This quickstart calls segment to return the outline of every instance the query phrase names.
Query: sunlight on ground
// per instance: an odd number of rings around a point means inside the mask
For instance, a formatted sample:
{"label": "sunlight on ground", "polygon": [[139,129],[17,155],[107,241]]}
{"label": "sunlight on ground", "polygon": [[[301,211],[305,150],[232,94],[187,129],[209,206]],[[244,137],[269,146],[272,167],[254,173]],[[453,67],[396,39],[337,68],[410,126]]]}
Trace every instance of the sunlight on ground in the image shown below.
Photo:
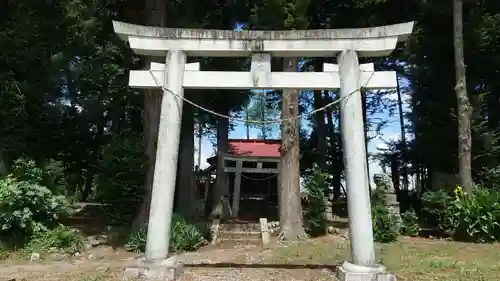
{"label": "sunlight on ground", "polygon": [[[392,272],[396,272],[398,280],[455,281],[461,280],[478,281],[500,280],[500,244],[472,244],[438,240],[431,240],[402,238],[400,242],[389,244],[377,244],[377,255],[381,262]],[[351,255],[348,243],[325,238],[313,240],[276,249],[270,258],[273,263],[334,265],[347,259]]]}
{"label": "sunlight on ground", "polygon": [[[349,244],[340,237],[331,236],[285,245],[281,245],[264,250],[259,247],[221,250],[207,249],[200,251],[201,256],[212,261],[213,265],[186,266],[180,281],[204,280],[208,281],[243,280],[261,281],[282,280],[334,280],[332,271],[336,265],[348,259],[350,255]],[[396,272],[399,281],[491,281],[500,279],[500,244],[471,244],[436,240],[401,238],[399,243],[377,245],[377,253],[380,260],[390,271]],[[67,264],[58,266],[67,268],[63,271],[47,269],[59,265],[52,263],[40,262],[36,271],[33,263],[25,262],[24,270],[15,273],[16,280],[39,280],[103,281],[120,280],[120,273],[125,264],[119,261],[120,256],[106,256],[102,261],[86,262],[77,267]],[[13,278],[5,274],[9,265],[3,264],[0,268],[0,277]]]}

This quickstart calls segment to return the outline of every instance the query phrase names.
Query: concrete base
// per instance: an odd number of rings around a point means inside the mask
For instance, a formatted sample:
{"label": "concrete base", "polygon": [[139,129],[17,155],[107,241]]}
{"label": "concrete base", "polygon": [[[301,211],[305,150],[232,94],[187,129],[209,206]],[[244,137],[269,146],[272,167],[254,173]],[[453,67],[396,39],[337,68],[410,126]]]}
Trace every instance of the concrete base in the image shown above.
{"label": "concrete base", "polygon": [[362,266],[353,264],[349,262],[346,262],[342,266],[337,267],[336,277],[341,281],[396,281],[396,275],[385,271],[385,267],[380,265],[374,266]]}
{"label": "concrete base", "polygon": [[162,261],[148,261],[144,258],[138,259],[136,264],[125,269],[122,275],[122,280],[127,281],[147,280],[156,281],[171,281],[176,280],[183,271],[183,264],[175,259],[172,257]]}

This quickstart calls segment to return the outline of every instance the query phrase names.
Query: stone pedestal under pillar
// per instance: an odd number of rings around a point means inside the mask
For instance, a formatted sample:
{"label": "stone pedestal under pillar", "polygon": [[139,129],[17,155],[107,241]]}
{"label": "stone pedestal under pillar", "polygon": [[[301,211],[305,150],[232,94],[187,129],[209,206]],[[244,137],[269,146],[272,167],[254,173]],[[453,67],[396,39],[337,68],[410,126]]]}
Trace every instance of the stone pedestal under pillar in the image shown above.
{"label": "stone pedestal under pillar", "polygon": [[154,281],[171,281],[176,280],[183,271],[183,264],[175,259],[176,258],[172,257],[161,261],[149,261],[144,258],[138,259],[135,264],[125,269],[122,275],[122,280],[127,281],[147,280]]}
{"label": "stone pedestal under pillar", "polygon": [[380,265],[370,266],[366,266],[356,265],[349,262],[345,262],[337,268],[336,277],[341,281],[396,281],[396,275],[393,273],[387,272],[384,266]]}

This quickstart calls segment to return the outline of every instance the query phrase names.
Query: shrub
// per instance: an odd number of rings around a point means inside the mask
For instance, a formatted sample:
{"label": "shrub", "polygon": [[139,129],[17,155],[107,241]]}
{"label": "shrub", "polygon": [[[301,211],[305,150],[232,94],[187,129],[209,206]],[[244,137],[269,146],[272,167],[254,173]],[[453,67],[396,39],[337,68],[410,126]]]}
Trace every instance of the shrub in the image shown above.
{"label": "shrub", "polygon": [[401,215],[401,222],[400,233],[403,235],[415,237],[419,235],[421,230],[418,217],[416,213],[413,209],[410,209],[406,211]]}
{"label": "shrub", "polygon": [[[194,224],[188,222],[180,216],[176,215],[172,216],[170,248],[175,251],[191,251],[200,248],[205,242],[206,230],[205,232]],[[130,234],[126,247],[129,251],[143,252],[146,246],[147,228],[143,228],[138,231]]]}
{"label": "shrub", "polygon": [[12,167],[12,176],[20,181],[25,181],[44,186],[51,190],[52,192],[60,194],[64,191],[65,183],[64,173],[64,169],[60,161],[49,160],[45,165],[40,166],[33,160],[28,159],[24,158],[20,158],[15,160]]}
{"label": "shrub", "polygon": [[213,236],[213,232],[211,227],[211,223],[199,222],[201,223],[194,223],[194,224],[199,230],[202,234],[203,237],[205,241],[210,242],[212,241]]}
{"label": "shrub", "polygon": [[381,188],[376,188],[371,191],[371,197],[370,197],[372,206],[373,205],[378,205],[376,204],[383,205],[385,204],[385,191]]}
{"label": "shrub", "polygon": [[195,225],[188,222],[183,218],[179,216],[174,215],[172,222],[172,227],[170,243],[170,247],[175,251],[190,251],[195,250],[201,247],[205,243],[203,232]]}
{"label": "shrub", "polygon": [[456,194],[456,198],[454,202],[456,212],[454,217],[456,221],[456,227],[454,233],[454,239],[473,242],[491,242],[500,240],[500,192],[496,191],[491,191],[487,189],[480,187],[475,188],[474,195],[470,198],[465,198],[464,194],[461,188],[457,186]]}
{"label": "shrub", "polygon": [[498,189],[499,189],[500,185],[500,166],[496,166],[498,167],[490,168],[485,168],[481,171],[479,173],[478,177],[482,180],[482,184],[491,188]]}
{"label": "shrub", "polygon": [[388,243],[396,241],[399,233],[398,225],[398,221],[396,217],[390,213],[385,205],[380,203],[376,203],[372,205],[372,219],[374,238],[375,241],[384,243]]}
{"label": "shrub", "polygon": [[136,231],[132,232],[129,236],[128,240],[125,246],[126,249],[130,251],[137,252],[144,252],[145,250],[147,238],[147,229],[148,228],[144,227]]}
{"label": "shrub", "polygon": [[400,190],[399,194],[398,195],[398,200],[400,204],[400,209],[402,213],[403,213],[410,210],[415,212],[418,215],[421,209],[421,202],[416,189],[412,189],[414,190]]}
{"label": "shrub", "polygon": [[145,160],[143,154],[142,139],[138,135],[129,132],[125,132],[121,134],[114,136],[112,141],[102,149],[102,157],[98,164],[96,181],[97,189],[96,200],[109,206],[107,209],[112,210],[108,215],[110,219],[110,224],[119,225],[130,223],[134,218],[137,213],[138,207],[142,200],[143,193],[141,188],[145,173]]}
{"label": "shrub", "polygon": [[69,203],[61,196],[56,196],[47,188],[38,184],[27,181],[20,181],[10,176],[0,181],[0,235],[8,235],[12,237],[16,237],[18,241],[14,242],[26,242],[20,241],[30,237],[34,234],[49,230],[57,225],[60,219],[68,214],[70,210]]}
{"label": "shrub", "polygon": [[315,169],[310,177],[306,178],[305,185],[307,192],[304,207],[304,217],[307,223],[307,232],[312,236],[318,236],[324,234],[327,226],[326,211],[326,206],[325,191],[328,187],[327,179],[327,175],[321,173],[319,170]]}
{"label": "shrub", "polygon": [[63,225],[60,225],[54,229],[47,231],[35,234],[29,242],[26,247],[27,250],[38,252],[43,251],[47,251],[53,248],[64,250],[66,252],[73,254],[81,251],[83,247],[83,241],[82,237],[78,233],[71,229]]}
{"label": "shrub", "polygon": [[422,218],[426,224],[425,226],[443,233],[451,233],[455,228],[457,223],[455,218],[456,208],[455,199],[453,195],[444,189],[437,190],[433,190],[425,192],[422,197]]}

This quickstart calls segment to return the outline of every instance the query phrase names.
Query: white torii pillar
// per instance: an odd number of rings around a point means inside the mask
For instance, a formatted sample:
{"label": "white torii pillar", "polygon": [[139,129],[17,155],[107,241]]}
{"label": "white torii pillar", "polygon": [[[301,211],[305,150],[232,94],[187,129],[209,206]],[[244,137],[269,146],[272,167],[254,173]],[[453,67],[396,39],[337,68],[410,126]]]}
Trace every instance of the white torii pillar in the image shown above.
{"label": "white torii pillar", "polygon": [[[327,72],[340,72],[340,114],[342,147],[344,152],[344,162],[346,177],[348,208],[349,232],[351,244],[352,263],[346,262],[340,270],[360,271],[359,265],[381,272],[386,271],[382,266],[372,267],[376,262],[372,227],[369,186],[369,179],[365,146],[364,124],[363,115],[361,88],[370,89],[370,80],[375,72],[373,63],[359,64],[356,51],[348,50],[338,53],[338,64],[324,63],[323,70]],[[388,83],[396,83],[397,77],[386,78]]]}
{"label": "white torii pillar", "polygon": [[[341,97],[340,106],[341,116],[340,121],[342,145],[344,153],[344,168],[346,175],[346,183],[350,240],[357,243],[351,243],[352,263],[344,263],[344,268],[347,270],[352,264],[371,267],[376,264],[375,251],[372,226],[371,205],[366,151],[365,146],[364,122],[363,117],[362,100],[360,75],[358,57],[356,52],[352,50],[339,52],[338,58],[339,70],[341,78],[340,99]],[[377,270],[382,271],[386,269],[378,266]]]}
{"label": "white torii pillar", "polygon": [[[373,65],[359,65],[358,56],[371,57],[387,56],[393,51],[397,43],[405,40],[412,32],[413,22],[381,27],[333,30],[259,31],[203,30],[161,28],[140,26],[113,21],[115,31],[138,55],[159,56],[168,54],[165,70],[153,64],[148,71],[130,71],[129,85],[138,88],[155,88],[162,87],[166,89],[163,97],[157,157],[147,241],[146,260],[158,263],[168,255],[168,243],[173,201],[182,108],[182,103],[176,96],[182,97],[184,88],[205,89],[340,89],[341,96],[342,134],[346,172],[350,233],[351,237],[352,259],[338,268],[337,275],[340,280],[382,280],[395,277],[386,272],[383,266],[376,263],[372,228],[361,98],[360,88],[375,89],[396,88],[396,73],[391,71],[373,72]],[[284,57],[329,57],[336,54],[338,58],[338,66],[325,64],[323,72],[271,72],[268,66],[271,56]],[[252,70],[248,72],[240,71],[201,71],[197,68],[187,68],[186,55],[210,57],[252,56]],[[150,277],[175,277],[145,264],[141,272]]]}
{"label": "white torii pillar", "polygon": [[161,260],[166,259],[168,254],[173,206],[175,193],[176,176],[178,160],[178,153],[182,116],[184,89],[182,85],[185,70],[199,70],[199,63],[186,64],[186,53],[182,51],[169,51],[166,60],[165,64],[151,62],[150,69],[164,72],[164,77],[161,84],[156,80],[154,84],[163,89],[156,155],[154,175],[152,189],[145,257],[148,260]]}

